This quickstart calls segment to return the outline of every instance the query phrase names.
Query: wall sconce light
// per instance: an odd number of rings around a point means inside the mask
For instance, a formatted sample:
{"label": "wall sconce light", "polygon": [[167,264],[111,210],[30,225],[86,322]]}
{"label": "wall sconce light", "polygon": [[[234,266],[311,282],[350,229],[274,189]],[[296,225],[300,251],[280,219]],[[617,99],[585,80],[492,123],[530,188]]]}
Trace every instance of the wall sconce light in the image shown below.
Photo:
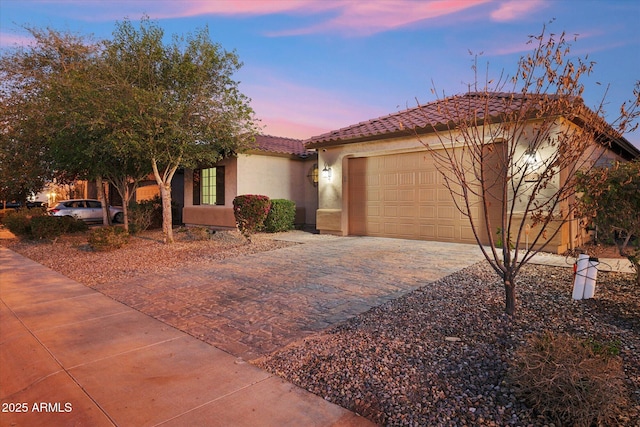
{"label": "wall sconce light", "polygon": [[524,154],[525,170],[524,169],[525,177],[525,182],[535,182],[540,179],[540,175],[537,171],[540,167],[540,159],[536,151],[532,149],[528,149]]}
{"label": "wall sconce light", "polygon": [[536,151],[534,150],[527,150],[524,155],[524,157],[525,163],[529,166],[533,167],[537,166],[538,161]]}
{"label": "wall sconce light", "polygon": [[311,182],[314,187],[317,187],[319,179],[319,172],[318,165],[316,162],[312,167],[307,176]]}
{"label": "wall sconce light", "polygon": [[327,180],[327,181],[331,181],[332,175],[332,169],[325,164],[324,169],[323,167],[322,174],[323,178]]}

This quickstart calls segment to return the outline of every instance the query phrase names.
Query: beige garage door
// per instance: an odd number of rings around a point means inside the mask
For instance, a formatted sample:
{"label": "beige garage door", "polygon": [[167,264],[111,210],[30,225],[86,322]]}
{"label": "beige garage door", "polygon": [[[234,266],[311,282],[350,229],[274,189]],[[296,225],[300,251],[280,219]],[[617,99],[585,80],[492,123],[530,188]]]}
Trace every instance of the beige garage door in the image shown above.
{"label": "beige garage door", "polygon": [[428,153],[422,152],[349,159],[348,170],[348,182],[349,234],[385,237],[470,243],[475,243],[469,221],[455,206],[448,189],[443,185],[443,179],[434,166]]}

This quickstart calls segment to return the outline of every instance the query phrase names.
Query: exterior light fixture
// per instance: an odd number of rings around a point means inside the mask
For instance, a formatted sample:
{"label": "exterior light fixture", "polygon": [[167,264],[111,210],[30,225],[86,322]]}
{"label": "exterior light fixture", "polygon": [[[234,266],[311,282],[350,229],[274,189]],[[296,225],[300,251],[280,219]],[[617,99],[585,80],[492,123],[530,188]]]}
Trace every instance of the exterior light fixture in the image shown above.
{"label": "exterior light fixture", "polygon": [[532,149],[528,149],[524,154],[525,170],[524,169],[525,177],[525,182],[534,182],[539,181],[540,175],[537,171],[541,166],[539,157],[536,151]]}
{"label": "exterior light fixture", "polygon": [[536,150],[527,150],[524,155],[524,159],[526,164],[529,166],[535,167],[537,164],[537,155],[535,151]]}
{"label": "exterior light fixture", "polygon": [[311,182],[314,187],[317,187],[319,179],[319,172],[318,165],[319,164],[315,163],[309,172],[307,176]]}
{"label": "exterior light fixture", "polygon": [[331,181],[332,175],[332,169],[325,164],[324,169],[323,167],[322,174],[323,178],[327,180],[327,181]]}

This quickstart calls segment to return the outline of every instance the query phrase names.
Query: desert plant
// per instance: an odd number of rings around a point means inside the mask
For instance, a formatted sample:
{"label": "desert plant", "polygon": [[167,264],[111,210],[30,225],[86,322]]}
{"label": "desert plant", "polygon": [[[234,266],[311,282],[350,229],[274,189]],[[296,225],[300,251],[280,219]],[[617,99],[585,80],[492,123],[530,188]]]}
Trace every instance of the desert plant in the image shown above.
{"label": "desert plant", "polygon": [[249,241],[251,241],[251,235],[259,230],[264,226],[264,222],[270,210],[270,200],[267,196],[261,195],[241,195],[236,197],[233,201],[234,214],[238,228],[243,236]]}
{"label": "desert plant", "polygon": [[197,241],[202,241],[211,239],[212,232],[206,227],[187,227],[184,231],[186,240]]}
{"label": "desert plant", "polygon": [[621,360],[618,354],[619,348],[617,343],[600,343],[594,340],[580,340],[567,335],[558,335],[548,332],[531,337],[516,353],[514,362],[509,372],[509,378],[515,389],[517,395],[533,408],[560,425],[587,426],[596,425],[618,425],[616,421],[627,401],[627,394]]}
{"label": "desert plant", "polygon": [[41,209],[20,209],[13,211],[8,211],[2,220],[7,229],[17,236],[22,237],[31,237],[31,222],[34,217],[41,217],[46,215],[45,211]]}
{"label": "desert plant", "polygon": [[129,234],[123,227],[103,227],[92,230],[89,235],[88,242],[91,247],[96,251],[108,251],[118,249],[124,246],[128,242]]}
{"label": "desert plant", "polygon": [[30,219],[30,237],[37,239],[53,239],[58,237],[63,234],[84,231],[88,229],[87,225],[83,221],[68,217],[42,216],[37,216]]}
{"label": "desert plant", "polygon": [[593,222],[597,227],[598,239],[615,244],[621,256],[625,256],[630,261],[636,272],[636,283],[640,285],[640,159],[635,161],[623,163],[616,163],[608,167],[601,167],[592,169],[584,173],[579,173],[577,177],[578,188],[581,192],[577,205],[577,216],[584,216],[583,225],[588,226]]}
{"label": "desert plant", "polygon": [[28,211],[24,209],[20,209],[15,211],[8,211],[5,215],[3,219],[3,223],[7,229],[17,236],[28,236],[30,233],[30,216],[28,216]]}
{"label": "desert plant", "polygon": [[130,233],[137,233],[142,232],[150,228],[159,228],[162,224],[162,203],[160,197],[156,196],[155,198],[138,202],[132,205],[129,210],[129,215]]}
{"label": "desert plant", "polygon": [[264,228],[266,232],[271,233],[290,230],[294,228],[296,208],[295,202],[284,199],[271,199],[271,206],[268,214],[264,222]]}

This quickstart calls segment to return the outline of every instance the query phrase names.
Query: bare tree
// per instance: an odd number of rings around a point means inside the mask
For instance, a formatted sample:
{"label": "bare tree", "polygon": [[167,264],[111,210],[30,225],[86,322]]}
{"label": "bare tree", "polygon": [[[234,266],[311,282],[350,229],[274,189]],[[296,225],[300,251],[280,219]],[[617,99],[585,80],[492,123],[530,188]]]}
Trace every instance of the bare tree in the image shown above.
{"label": "bare tree", "polygon": [[516,311],[516,279],[520,270],[537,253],[554,244],[561,233],[579,233],[575,217],[575,175],[577,171],[589,169],[608,153],[607,147],[627,130],[637,116],[638,104],[637,99],[621,108],[620,117],[610,126],[604,119],[603,102],[594,110],[587,108],[581,98],[584,88],[581,79],[590,73],[594,64],[581,58],[569,59],[570,43],[561,35],[548,34],[545,27],[540,35],[529,39],[534,45],[532,52],[519,60],[517,71],[512,77],[500,76],[497,80],[478,79],[477,56],[474,67],[475,81],[464,95],[440,98],[437,102],[421,109],[429,131],[437,136],[433,140],[419,136],[433,157],[436,166],[459,211],[468,218],[476,240],[487,260],[503,281],[506,299],[505,312],[511,315]]}

